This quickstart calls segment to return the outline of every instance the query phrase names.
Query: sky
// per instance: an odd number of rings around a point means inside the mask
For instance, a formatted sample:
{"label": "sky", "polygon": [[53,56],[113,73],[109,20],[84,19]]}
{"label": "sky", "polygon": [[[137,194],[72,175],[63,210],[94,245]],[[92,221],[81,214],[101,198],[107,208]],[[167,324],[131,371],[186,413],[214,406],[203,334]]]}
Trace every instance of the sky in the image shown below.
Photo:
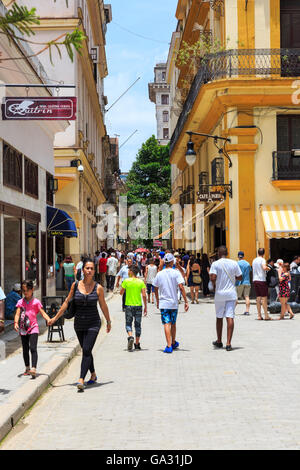
{"label": "sky", "polygon": [[[104,79],[105,94],[108,98],[108,109],[126,89],[130,87],[137,78],[142,77],[125,96],[107,112],[105,119],[108,134],[112,137],[119,135],[120,146],[134,131],[139,130],[120,150],[120,167],[122,172],[129,171],[143,142],[156,133],[155,104],[150,102],[148,92],[148,83],[154,81],[154,67],[157,62],[167,62],[169,47],[172,34],[176,28],[177,22],[175,15],[178,0],[107,0],[112,6],[112,21],[108,26],[106,38],[106,51],[109,75]],[[153,40],[147,40],[135,35],[144,36]],[[123,28],[131,31],[137,35],[126,32]]]}

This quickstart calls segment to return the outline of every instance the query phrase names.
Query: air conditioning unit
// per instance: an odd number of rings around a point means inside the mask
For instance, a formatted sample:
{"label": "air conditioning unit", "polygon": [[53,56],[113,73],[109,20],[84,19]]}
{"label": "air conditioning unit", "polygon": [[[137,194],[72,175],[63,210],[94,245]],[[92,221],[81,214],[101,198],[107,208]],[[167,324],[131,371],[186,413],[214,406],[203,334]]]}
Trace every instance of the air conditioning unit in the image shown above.
{"label": "air conditioning unit", "polygon": [[93,46],[90,53],[92,60],[94,64],[98,64],[100,61],[99,46]]}

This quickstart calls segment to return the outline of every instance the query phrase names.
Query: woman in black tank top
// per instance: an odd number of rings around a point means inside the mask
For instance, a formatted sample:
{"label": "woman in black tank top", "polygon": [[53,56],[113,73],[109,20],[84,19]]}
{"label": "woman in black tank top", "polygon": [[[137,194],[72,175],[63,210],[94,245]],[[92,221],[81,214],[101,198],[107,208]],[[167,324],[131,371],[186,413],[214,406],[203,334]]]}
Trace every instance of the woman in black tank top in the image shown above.
{"label": "woman in black tank top", "polygon": [[70,301],[74,296],[75,306],[74,328],[83,352],[81,366],[80,377],[76,387],[80,390],[84,390],[84,380],[89,369],[91,373],[91,377],[87,384],[94,384],[97,380],[92,353],[101,325],[101,319],[97,307],[98,301],[107,322],[107,334],[111,329],[111,322],[107,305],[104,296],[104,291],[101,285],[94,281],[95,267],[93,260],[88,258],[83,261],[82,271],[84,276],[83,280],[73,284],[69,294],[56,316],[51,320],[51,324],[55,323],[58,319],[66,310]]}

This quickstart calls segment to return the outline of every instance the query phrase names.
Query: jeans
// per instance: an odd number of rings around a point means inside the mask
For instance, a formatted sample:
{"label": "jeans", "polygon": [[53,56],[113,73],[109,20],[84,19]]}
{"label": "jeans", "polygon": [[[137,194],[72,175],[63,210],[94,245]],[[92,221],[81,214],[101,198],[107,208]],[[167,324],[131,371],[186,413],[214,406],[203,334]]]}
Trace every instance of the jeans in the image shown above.
{"label": "jeans", "polygon": [[138,306],[126,306],[125,314],[126,324],[126,329],[127,333],[132,331],[132,325],[134,319],[134,324],[136,337],[140,337],[141,335],[141,331],[142,311],[142,307]]}
{"label": "jeans", "polygon": [[112,290],[114,289],[115,281],[115,277],[117,277],[112,275],[108,275],[106,276],[107,284],[106,283],[107,290]]}
{"label": "jeans", "polygon": [[68,292],[70,292],[72,285],[75,281],[75,277],[65,277],[65,279],[67,287]]}

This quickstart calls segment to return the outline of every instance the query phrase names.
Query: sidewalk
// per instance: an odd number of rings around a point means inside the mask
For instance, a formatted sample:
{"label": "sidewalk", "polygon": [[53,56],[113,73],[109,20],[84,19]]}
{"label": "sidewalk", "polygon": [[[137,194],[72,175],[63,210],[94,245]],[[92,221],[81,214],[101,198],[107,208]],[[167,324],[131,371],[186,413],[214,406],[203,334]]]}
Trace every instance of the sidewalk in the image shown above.
{"label": "sidewalk", "polygon": [[[48,343],[47,341],[48,329],[45,325],[44,319],[39,317],[40,332],[38,344],[38,361],[37,376],[35,380],[27,376],[22,375],[25,369],[22,354],[21,342],[19,340],[18,335],[9,325],[4,334],[0,335],[0,441],[14,427],[17,422],[34,403],[48,386],[57,376],[76,354],[81,350],[73,326],[73,320],[65,320],[64,331],[66,341],[62,343],[59,340],[59,335],[54,333],[53,337],[56,342]],[[114,295],[113,293],[105,294],[107,303],[111,300]],[[13,349],[10,343],[14,343],[15,347]],[[4,350],[8,350],[6,355]],[[5,353],[5,359],[3,359]]]}

